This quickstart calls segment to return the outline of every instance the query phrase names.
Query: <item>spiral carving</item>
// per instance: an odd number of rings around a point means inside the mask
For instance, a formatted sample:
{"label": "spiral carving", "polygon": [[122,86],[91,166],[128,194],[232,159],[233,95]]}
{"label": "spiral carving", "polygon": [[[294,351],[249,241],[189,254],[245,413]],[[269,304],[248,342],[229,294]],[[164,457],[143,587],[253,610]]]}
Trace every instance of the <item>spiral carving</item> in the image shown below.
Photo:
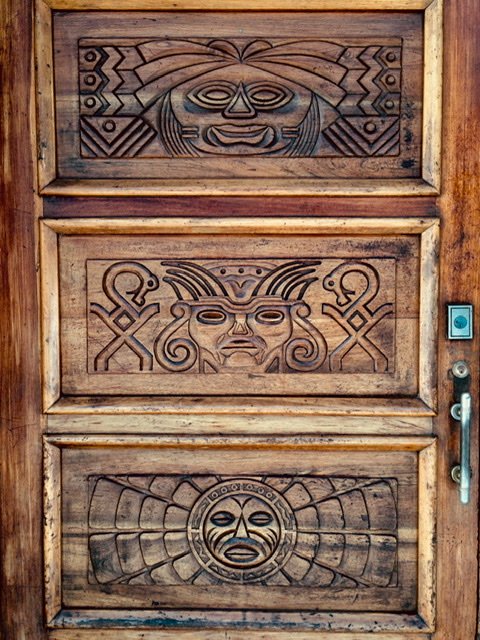
{"label": "spiral carving", "polygon": [[187,371],[194,366],[198,358],[198,349],[196,345],[189,337],[183,336],[174,337],[189,320],[191,313],[190,307],[186,303],[179,302],[172,306],[171,312],[177,320],[170,324],[160,333],[155,342],[154,349],[155,356],[159,364],[169,371],[176,372],[182,372]]}

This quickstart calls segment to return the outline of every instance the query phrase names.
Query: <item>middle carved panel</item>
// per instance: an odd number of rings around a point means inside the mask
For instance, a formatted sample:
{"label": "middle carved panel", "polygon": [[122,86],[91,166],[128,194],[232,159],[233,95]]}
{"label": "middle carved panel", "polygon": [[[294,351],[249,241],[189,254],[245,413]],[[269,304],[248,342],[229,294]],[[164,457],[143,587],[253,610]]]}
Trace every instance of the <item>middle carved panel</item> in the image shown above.
{"label": "middle carved panel", "polygon": [[376,394],[395,393],[414,394],[417,388],[418,292],[419,239],[415,236],[377,237],[301,237],[221,236],[214,239],[203,236],[63,237],[60,246],[63,393],[100,394],[266,394],[282,393],[303,394],[361,393]]}

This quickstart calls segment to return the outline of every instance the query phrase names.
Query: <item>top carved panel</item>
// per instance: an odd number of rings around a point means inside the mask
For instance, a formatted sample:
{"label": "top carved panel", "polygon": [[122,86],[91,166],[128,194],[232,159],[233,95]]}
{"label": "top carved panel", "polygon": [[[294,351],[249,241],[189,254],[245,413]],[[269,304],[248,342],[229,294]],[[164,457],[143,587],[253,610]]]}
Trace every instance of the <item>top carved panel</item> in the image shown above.
{"label": "top carved panel", "polygon": [[324,40],[261,38],[204,39],[159,38],[149,41],[112,38],[108,39],[80,39],[79,44],[79,121],[81,156],[87,158],[120,158],[124,157],[193,158],[218,156],[290,158],[303,157],[349,157],[398,156],[400,152],[400,117],[402,40],[398,38],[380,41],[365,38],[352,45]]}
{"label": "top carved panel", "polygon": [[58,12],[54,14],[54,46],[57,177],[65,179],[133,179],[168,184],[201,185],[231,185],[220,189],[256,193],[261,185],[269,192],[299,192],[299,180],[317,186],[339,178],[347,191],[351,180],[421,183],[425,173],[422,145],[423,43],[422,12],[331,13],[327,12],[200,13],[184,12],[127,13],[115,12]]}

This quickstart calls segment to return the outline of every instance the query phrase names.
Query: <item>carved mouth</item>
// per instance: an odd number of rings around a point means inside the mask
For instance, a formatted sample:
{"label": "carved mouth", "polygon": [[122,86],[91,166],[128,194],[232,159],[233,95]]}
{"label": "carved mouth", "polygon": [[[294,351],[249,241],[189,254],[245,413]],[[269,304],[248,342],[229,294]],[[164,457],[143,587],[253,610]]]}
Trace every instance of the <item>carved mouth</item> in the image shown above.
{"label": "carved mouth", "polygon": [[272,127],[264,125],[240,125],[229,124],[225,125],[214,125],[208,128],[206,134],[206,138],[209,143],[216,146],[243,144],[262,147],[267,146],[273,143],[275,139],[275,133]]}
{"label": "carved mouth", "polygon": [[231,338],[220,347],[220,351],[225,352],[231,352],[239,350],[243,350],[255,352],[259,351],[259,346],[253,342],[249,339],[243,338]]}
{"label": "carved mouth", "polygon": [[254,561],[259,557],[260,553],[256,550],[249,546],[244,544],[237,544],[232,547],[224,553],[225,558],[230,561],[240,564],[241,563],[250,563]]}

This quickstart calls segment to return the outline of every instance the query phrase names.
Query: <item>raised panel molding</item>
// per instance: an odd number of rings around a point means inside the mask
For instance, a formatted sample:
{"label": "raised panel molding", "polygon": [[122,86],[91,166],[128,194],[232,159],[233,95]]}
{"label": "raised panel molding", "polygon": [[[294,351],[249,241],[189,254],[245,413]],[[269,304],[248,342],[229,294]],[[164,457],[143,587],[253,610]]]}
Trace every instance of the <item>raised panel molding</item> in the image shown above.
{"label": "raised panel molding", "polygon": [[[50,221],[43,225],[44,268],[46,394],[55,402],[61,396],[134,396],[179,394],[198,395],[276,395],[280,379],[284,394],[330,396],[342,388],[342,395],[419,395],[430,407],[434,401],[429,349],[434,349],[436,280],[436,222],[394,222],[382,227],[376,221],[347,221],[342,240],[331,233],[342,226],[342,221],[306,222],[288,224],[267,223],[264,235],[250,235],[258,229],[256,220],[238,222],[197,220],[195,229],[188,220],[177,220],[144,222],[134,227],[129,221]],[[419,273],[430,274],[419,291]],[[422,334],[422,350],[413,349]]]}
{"label": "raised panel molding", "polygon": [[[353,622],[357,631],[430,631],[434,622],[432,605],[433,565],[435,442],[430,438],[345,438],[247,439],[186,439],[181,443],[167,437],[50,436],[46,442],[47,514],[46,540],[49,616],[51,626],[81,627],[99,625],[107,614],[111,622],[122,607],[129,606],[128,619],[116,626],[145,625],[153,615],[174,621],[180,627],[199,615],[214,628],[219,622],[217,609],[222,609],[223,624],[234,624],[240,608],[251,629],[267,622],[273,628],[289,623],[289,628],[343,631]],[[62,498],[60,503],[57,481],[60,477]]]}
{"label": "raised panel molding", "polygon": [[[58,399],[81,396],[126,397],[183,395],[216,396],[290,396],[400,396],[419,399],[434,409],[431,359],[435,343],[436,253],[437,224],[433,221],[399,221],[385,224],[374,221],[297,221],[290,224],[266,223],[260,235],[255,218],[245,222],[196,220],[196,229],[187,219],[143,221],[136,226],[130,221],[50,221],[43,223],[45,338],[45,397],[49,409]],[[420,273],[426,274],[420,289]]]}
{"label": "raised panel molding", "polygon": [[[44,195],[132,195],[187,194],[202,193],[206,187],[211,194],[355,194],[404,195],[435,193],[439,185],[439,157],[441,86],[441,3],[395,2],[365,5],[376,13],[345,13],[341,18],[327,9],[349,10],[348,4],[330,7],[322,3],[307,13],[274,11],[286,9],[281,3],[269,13],[236,12],[226,1],[218,13],[188,13],[189,7],[180,3],[176,12],[135,13],[74,11],[53,10],[39,0],[37,15],[37,52],[39,63],[39,109],[42,128],[40,162],[42,187]],[[54,52],[55,78],[44,65]]]}

